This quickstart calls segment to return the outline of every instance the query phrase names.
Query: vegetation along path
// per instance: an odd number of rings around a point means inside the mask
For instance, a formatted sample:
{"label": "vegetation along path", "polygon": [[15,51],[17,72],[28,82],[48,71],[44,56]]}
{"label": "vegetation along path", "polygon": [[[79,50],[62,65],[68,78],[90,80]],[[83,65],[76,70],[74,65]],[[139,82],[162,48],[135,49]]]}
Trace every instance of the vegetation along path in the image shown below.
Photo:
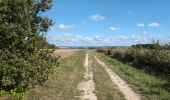
{"label": "vegetation along path", "polygon": [[107,67],[105,63],[100,60],[96,57],[94,55],[94,57],[98,63],[102,66],[103,66],[104,70],[105,69],[107,73],[110,77],[114,85],[116,85],[118,88],[123,94],[127,100],[140,100],[140,98],[139,94],[135,93],[124,80],[108,67]]}

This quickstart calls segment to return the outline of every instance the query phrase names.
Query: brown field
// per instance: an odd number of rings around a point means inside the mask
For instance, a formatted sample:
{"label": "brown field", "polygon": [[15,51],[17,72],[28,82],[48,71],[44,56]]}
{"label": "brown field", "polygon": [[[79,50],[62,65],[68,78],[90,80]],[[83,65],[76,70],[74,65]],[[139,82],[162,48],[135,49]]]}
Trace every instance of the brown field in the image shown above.
{"label": "brown field", "polygon": [[58,49],[54,51],[53,56],[60,56],[61,58],[65,58],[70,56],[84,49]]}

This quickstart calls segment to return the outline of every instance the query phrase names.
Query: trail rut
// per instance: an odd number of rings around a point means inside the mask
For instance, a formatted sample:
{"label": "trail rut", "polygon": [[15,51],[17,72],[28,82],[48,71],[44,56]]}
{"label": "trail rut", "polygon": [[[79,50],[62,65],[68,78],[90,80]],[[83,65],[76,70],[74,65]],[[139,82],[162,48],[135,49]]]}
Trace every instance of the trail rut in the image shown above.
{"label": "trail rut", "polygon": [[85,76],[85,80],[81,82],[78,86],[78,90],[84,91],[82,92],[84,93],[80,96],[78,97],[82,100],[97,100],[97,98],[94,92],[95,90],[95,84],[93,80],[93,73],[91,69],[92,69],[89,63],[88,57],[88,53],[86,53],[85,64],[86,65],[84,65],[86,70],[85,73],[84,78]]}
{"label": "trail rut", "polygon": [[140,98],[139,94],[138,94],[132,90],[132,88],[125,82],[127,81],[125,81],[118,75],[108,67],[107,67],[105,63],[100,60],[96,57],[94,55],[94,57],[99,64],[105,69],[107,73],[110,77],[114,85],[115,84],[118,88],[124,95],[127,100],[140,100]]}

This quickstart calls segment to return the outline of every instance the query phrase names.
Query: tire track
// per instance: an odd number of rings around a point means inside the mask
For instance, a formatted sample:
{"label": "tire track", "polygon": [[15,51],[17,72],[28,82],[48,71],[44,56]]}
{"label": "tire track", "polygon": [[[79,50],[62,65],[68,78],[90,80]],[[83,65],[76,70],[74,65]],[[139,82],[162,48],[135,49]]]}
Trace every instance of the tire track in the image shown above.
{"label": "tire track", "polygon": [[78,86],[78,90],[83,91],[83,94],[80,96],[78,97],[82,100],[97,100],[96,94],[94,93],[95,89],[95,84],[93,78],[93,73],[91,69],[92,69],[90,65],[89,66],[88,54],[86,51],[85,66],[84,64],[85,68],[86,71],[85,72],[84,78],[85,76],[85,81],[82,81]]}
{"label": "tire track", "polygon": [[96,57],[94,55],[94,57],[97,62],[98,63],[105,69],[107,73],[110,77],[114,85],[115,84],[118,88],[124,95],[127,100],[140,100],[140,95],[133,91],[131,87],[125,82],[127,81],[125,81],[118,75],[108,67],[107,67],[105,63],[101,61]]}

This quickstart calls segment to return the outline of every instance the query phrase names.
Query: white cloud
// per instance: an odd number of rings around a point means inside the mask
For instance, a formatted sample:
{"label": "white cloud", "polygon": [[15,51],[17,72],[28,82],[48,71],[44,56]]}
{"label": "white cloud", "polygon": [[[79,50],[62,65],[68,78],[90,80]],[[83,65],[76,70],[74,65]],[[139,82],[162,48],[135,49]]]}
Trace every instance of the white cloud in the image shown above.
{"label": "white cloud", "polygon": [[74,36],[74,38],[75,41],[79,41],[83,38],[82,37],[81,35],[78,35]]}
{"label": "white cloud", "polygon": [[144,23],[140,23],[136,25],[138,26],[136,27],[142,28],[146,25]]}
{"label": "white cloud", "polygon": [[156,28],[160,27],[160,24],[155,22],[153,23],[148,24],[148,27],[152,28]]}
{"label": "white cloud", "polygon": [[137,36],[133,35],[130,37],[134,38]]}
{"label": "white cloud", "polygon": [[106,17],[98,14],[94,14],[89,17],[92,21],[101,21],[106,20]]}
{"label": "white cloud", "polygon": [[115,40],[125,40],[129,38],[125,36],[118,36],[116,37],[112,38]]}
{"label": "white cloud", "polygon": [[84,38],[80,35],[77,35],[67,34],[68,33],[64,34],[63,35],[61,40],[64,41],[68,41],[77,42],[82,40]]}
{"label": "white cloud", "polygon": [[121,28],[111,27],[108,29],[111,31],[119,31],[120,29]]}
{"label": "white cloud", "polygon": [[[63,42],[61,41],[65,42],[69,41],[70,42],[80,42],[85,41],[83,42],[87,41],[85,42],[92,41],[93,41],[93,38],[91,37],[86,36],[86,37],[79,35],[74,35],[66,33],[65,33],[62,35],[54,38],[56,38],[56,41],[60,41]],[[95,40],[100,40],[101,37],[97,36],[96,38],[98,38]]]}
{"label": "white cloud", "polygon": [[71,25],[63,24],[59,24],[58,27],[58,29],[63,30],[68,30],[74,27]]}
{"label": "white cloud", "polygon": [[146,35],[149,33],[147,31],[142,31],[144,32],[141,34]]}
{"label": "white cloud", "polygon": [[85,37],[85,40],[91,41],[94,40],[90,37]]}
{"label": "white cloud", "polygon": [[63,33],[62,40],[65,41],[69,41],[73,40],[73,36],[70,34],[65,33],[64,35]]}
{"label": "white cloud", "polygon": [[100,36],[95,36],[94,40],[99,41],[105,40],[104,39],[104,37]]}

